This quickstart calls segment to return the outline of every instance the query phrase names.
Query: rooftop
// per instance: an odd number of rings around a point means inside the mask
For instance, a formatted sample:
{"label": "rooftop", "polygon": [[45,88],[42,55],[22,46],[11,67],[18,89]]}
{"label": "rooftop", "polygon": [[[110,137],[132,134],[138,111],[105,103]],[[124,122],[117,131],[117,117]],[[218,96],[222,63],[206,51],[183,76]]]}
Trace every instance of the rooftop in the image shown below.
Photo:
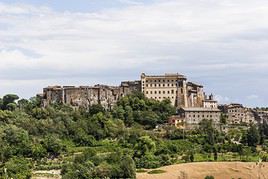
{"label": "rooftop", "polygon": [[163,75],[147,75],[144,73],[141,74],[142,77],[146,77],[161,78],[168,78],[168,77],[172,78],[176,77],[174,78],[179,78],[186,79],[186,76],[183,75],[178,73],[166,73]]}
{"label": "rooftop", "polygon": [[180,108],[183,110],[187,112],[220,112],[220,110],[216,108],[208,108],[196,107],[192,107],[190,108]]}

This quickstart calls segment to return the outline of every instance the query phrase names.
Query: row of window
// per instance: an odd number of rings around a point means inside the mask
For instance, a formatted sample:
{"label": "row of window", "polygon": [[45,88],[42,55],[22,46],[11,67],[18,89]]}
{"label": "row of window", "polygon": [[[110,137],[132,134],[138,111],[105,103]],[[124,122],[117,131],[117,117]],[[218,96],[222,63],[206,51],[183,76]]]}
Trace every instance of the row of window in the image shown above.
{"label": "row of window", "polygon": [[229,110],[229,112],[244,112],[241,110]]}
{"label": "row of window", "polygon": [[[154,94],[152,93],[157,94],[174,94],[174,90],[170,90],[172,91],[153,91],[155,92],[151,91],[147,91],[144,93],[148,94],[151,93],[149,94]],[[177,91],[176,92],[177,94]]]}
{"label": "row of window", "polygon": [[[146,84],[146,87],[172,87],[176,86],[176,87],[180,85],[176,84],[170,83],[172,84],[169,83],[167,84]],[[143,85],[144,87],[144,84]]]}
{"label": "row of window", "polygon": [[[160,79],[158,80],[146,80],[146,83],[151,82],[181,82],[181,80],[170,80]],[[144,84],[144,81],[143,82]]]}
{"label": "row of window", "polygon": [[[168,97],[149,97],[152,99],[160,99],[158,100],[165,99],[170,99],[169,95]],[[170,97],[173,99],[174,99],[174,96]]]}
{"label": "row of window", "polygon": [[[201,117],[206,118],[204,117],[210,118],[214,117],[212,116],[214,115],[190,115],[187,117],[195,117],[200,118]],[[218,115],[215,115],[215,117],[218,117]]]}

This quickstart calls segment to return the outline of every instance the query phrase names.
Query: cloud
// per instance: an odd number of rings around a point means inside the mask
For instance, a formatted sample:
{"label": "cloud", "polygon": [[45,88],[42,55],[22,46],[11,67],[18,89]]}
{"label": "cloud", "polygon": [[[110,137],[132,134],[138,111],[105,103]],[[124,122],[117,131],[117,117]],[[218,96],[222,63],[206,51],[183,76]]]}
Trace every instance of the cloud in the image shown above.
{"label": "cloud", "polygon": [[230,103],[230,98],[225,96],[217,95],[216,94],[215,98],[219,103],[220,104],[225,104]]}
{"label": "cloud", "polygon": [[258,99],[260,97],[258,95],[254,94],[247,96],[247,99],[251,100]]}
{"label": "cloud", "polygon": [[[0,3],[0,80],[8,80],[14,82],[20,81],[21,89],[28,85],[26,81],[37,83],[41,82],[38,86],[70,81],[70,83],[98,80],[118,84],[122,80],[139,78],[139,72],[155,73],[174,72],[183,73],[193,80],[204,84],[208,90],[222,96],[227,96],[231,99],[240,100],[248,104],[251,100],[244,101],[244,97],[252,93],[265,94],[264,90],[267,86],[266,80],[268,64],[267,60],[268,56],[267,50],[268,46],[267,36],[268,22],[264,20],[268,17],[268,1],[264,0],[253,1],[249,0],[224,0],[220,1],[212,0],[159,0],[152,3],[143,3],[146,1],[130,0],[120,0],[129,5],[123,8],[102,10],[92,13],[82,12],[56,11],[49,7],[24,4],[14,4]],[[0,94],[12,89],[12,85],[0,88]],[[227,102],[226,97],[219,97],[219,100]],[[260,105],[268,104],[263,101],[258,101]],[[245,89],[242,93],[239,88]],[[21,94],[26,95],[22,89]]]}

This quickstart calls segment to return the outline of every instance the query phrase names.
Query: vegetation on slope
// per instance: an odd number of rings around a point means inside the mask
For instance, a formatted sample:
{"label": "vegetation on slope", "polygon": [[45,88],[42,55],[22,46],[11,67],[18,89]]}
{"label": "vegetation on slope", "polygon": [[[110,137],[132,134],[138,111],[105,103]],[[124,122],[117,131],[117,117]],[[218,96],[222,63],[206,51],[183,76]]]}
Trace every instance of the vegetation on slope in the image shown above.
{"label": "vegetation on slope", "polygon": [[214,128],[211,121],[203,120],[198,129],[190,131],[184,131],[168,126],[164,127],[160,130],[155,130],[155,126],[167,123],[167,118],[175,113],[175,109],[167,99],[161,102],[145,98],[141,93],[135,93],[121,99],[112,111],[105,111],[101,105],[94,105],[87,109],[76,109],[58,103],[42,109],[40,100],[36,98],[18,100],[18,95],[5,95],[0,101],[0,178],[10,177],[15,178],[30,178],[33,170],[42,170],[61,169],[62,178],[136,178],[136,168],[157,168],[161,166],[182,162],[205,161],[222,160],[220,161],[233,160],[256,161],[260,156],[266,161],[268,146],[266,140],[268,132],[267,123],[260,126],[251,125],[249,129],[238,129],[230,130],[229,133],[224,133]]}

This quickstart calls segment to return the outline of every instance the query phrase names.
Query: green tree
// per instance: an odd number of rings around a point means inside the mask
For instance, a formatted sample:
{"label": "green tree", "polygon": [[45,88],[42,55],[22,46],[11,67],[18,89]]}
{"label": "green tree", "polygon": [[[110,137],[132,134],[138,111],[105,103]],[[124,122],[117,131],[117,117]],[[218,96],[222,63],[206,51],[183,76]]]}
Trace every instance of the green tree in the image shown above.
{"label": "green tree", "polygon": [[[8,105],[10,104],[15,104],[15,101],[19,99],[19,97],[17,95],[13,94],[8,94],[3,97],[3,102],[2,109],[7,110],[8,109]],[[13,106],[15,105],[11,105]]]}
{"label": "green tree", "polygon": [[26,159],[18,157],[14,157],[9,160],[9,161],[5,163],[4,167],[7,173],[8,178],[26,179],[30,179],[31,177],[31,163],[26,160]]}
{"label": "green tree", "polygon": [[205,119],[201,121],[199,125],[200,132],[202,132],[205,136],[206,142],[211,145],[214,145],[215,144],[216,136],[217,131],[216,130],[213,126],[212,120],[207,120]]}
{"label": "green tree", "polygon": [[105,111],[104,107],[100,104],[92,104],[94,105],[90,106],[88,112],[90,116],[100,113],[104,113]]}
{"label": "green tree", "polygon": [[134,122],[133,111],[131,107],[130,106],[126,106],[125,109],[125,114],[124,119],[125,123],[127,126],[131,126]]}
{"label": "green tree", "polygon": [[128,155],[124,155],[121,159],[120,166],[120,176],[121,174],[120,178],[136,178],[136,167],[135,163],[132,158]]}
{"label": "green tree", "polygon": [[227,115],[223,114],[221,114],[220,119],[220,123],[224,125],[227,123]]}
{"label": "green tree", "polygon": [[259,143],[260,139],[259,131],[258,130],[255,124],[254,126],[252,123],[247,131],[247,140],[248,146],[255,146]]}
{"label": "green tree", "polygon": [[141,157],[141,156],[154,153],[156,150],[156,145],[154,141],[148,136],[143,136],[139,138],[138,142],[135,146],[135,154],[137,157]]}

